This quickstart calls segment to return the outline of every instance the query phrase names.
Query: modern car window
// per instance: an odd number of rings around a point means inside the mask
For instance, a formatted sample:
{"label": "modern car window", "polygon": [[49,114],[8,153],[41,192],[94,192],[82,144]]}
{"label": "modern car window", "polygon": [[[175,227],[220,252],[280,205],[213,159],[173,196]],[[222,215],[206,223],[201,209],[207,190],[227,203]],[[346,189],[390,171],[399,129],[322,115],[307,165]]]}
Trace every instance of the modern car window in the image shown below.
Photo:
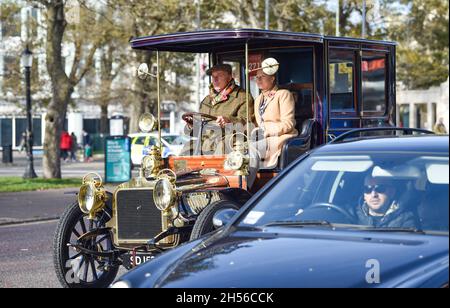
{"label": "modern car window", "polygon": [[156,145],[155,146],[159,144],[157,139],[153,137],[150,137],[149,139],[148,146],[152,146]]}
{"label": "modern car window", "polygon": [[177,138],[179,136],[164,136],[163,138],[167,143],[172,145]]}
{"label": "modern car window", "polygon": [[[260,226],[279,221],[327,221],[331,223],[386,228],[413,228],[428,231],[448,231],[449,217],[448,213],[449,207],[448,201],[449,189],[448,156],[422,156],[414,154],[397,153],[393,154],[384,154],[311,156],[300,163],[271,188],[240,220],[241,226]],[[378,204],[381,208],[376,208],[380,193],[386,195],[384,203]],[[383,214],[380,218],[374,215]]]}
{"label": "modern car window", "polygon": [[145,143],[146,137],[135,137],[135,142],[132,144],[139,145],[144,145]]}
{"label": "modern car window", "polygon": [[172,144],[175,145],[184,145],[190,141],[190,138],[187,136],[178,136],[173,142]]}
{"label": "modern car window", "polygon": [[164,140],[171,145],[183,145],[189,141],[189,137],[185,136],[180,136],[175,135],[171,136],[167,136],[163,137]]}

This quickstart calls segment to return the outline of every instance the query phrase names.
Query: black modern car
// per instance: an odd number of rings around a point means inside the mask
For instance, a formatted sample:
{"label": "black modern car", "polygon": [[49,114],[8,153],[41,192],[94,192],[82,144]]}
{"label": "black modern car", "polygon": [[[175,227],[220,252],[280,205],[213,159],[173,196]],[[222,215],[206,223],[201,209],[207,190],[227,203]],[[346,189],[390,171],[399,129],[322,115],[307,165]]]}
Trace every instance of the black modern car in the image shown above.
{"label": "black modern car", "polygon": [[214,225],[227,224],[208,235],[183,245],[162,255],[122,276],[112,287],[248,288],[290,287],[448,287],[449,271],[449,136],[398,136],[394,133],[389,136],[370,138],[341,138],[314,150],[300,158],[256,195],[238,213],[224,212],[216,214]]}

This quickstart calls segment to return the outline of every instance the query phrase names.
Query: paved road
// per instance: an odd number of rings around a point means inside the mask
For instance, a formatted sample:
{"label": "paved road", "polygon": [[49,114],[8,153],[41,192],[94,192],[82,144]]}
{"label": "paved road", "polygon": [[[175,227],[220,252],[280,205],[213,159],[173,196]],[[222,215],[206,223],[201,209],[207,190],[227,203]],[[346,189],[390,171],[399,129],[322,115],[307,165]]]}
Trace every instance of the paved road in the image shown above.
{"label": "paved road", "polygon": [[[90,163],[78,162],[61,162],[62,174],[62,178],[80,178],[84,175],[89,172],[96,172],[103,176],[104,172],[104,160],[100,157],[94,161]],[[21,176],[24,172],[27,161],[24,154],[15,153],[14,160],[13,164],[6,165],[0,162],[0,177],[13,176]],[[34,165],[36,174],[40,177],[43,177],[42,159],[41,155],[34,158]]]}
{"label": "paved road", "polygon": [[30,287],[39,288],[60,287],[53,267],[52,246],[53,235],[56,228],[56,220],[51,222],[35,223],[30,224],[0,227],[0,288],[14,288],[12,287],[25,288]]}
{"label": "paved road", "polygon": [[[42,222],[5,226],[0,226],[0,288],[60,288],[61,286],[56,276],[53,264],[53,239],[57,221]],[[121,268],[117,277],[118,278],[126,272],[125,268]]]}
{"label": "paved road", "polygon": [[[77,198],[72,194],[66,194],[78,190],[78,187],[65,189],[32,192],[10,193],[0,193],[0,288],[7,287],[36,287],[40,288],[55,287],[60,287],[53,266],[53,238],[57,223],[53,218],[59,217],[67,206]],[[62,169],[63,177],[80,177],[90,171],[95,171],[103,175],[103,161],[91,163],[62,163]],[[6,166],[0,163],[0,176],[22,176],[26,160],[22,156],[14,160],[14,166]],[[42,176],[42,159],[37,157],[35,166],[38,176]],[[48,220],[39,222],[23,223],[37,220]],[[112,191],[115,186],[107,186],[108,190]],[[119,272],[124,273],[125,269]]]}
{"label": "paved road", "polygon": [[[54,232],[58,221],[50,219],[60,216],[68,204],[74,201],[75,196],[67,193],[77,189],[64,189],[33,192],[9,193],[0,193],[0,284],[0,288],[7,287],[56,287],[60,286],[55,274],[53,266],[53,253],[52,249]],[[20,224],[20,222],[34,220],[41,220],[45,219],[49,221]],[[14,224],[1,226],[3,223]]]}
{"label": "paved road", "polygon": [[7,223],[14,223],[35,220],[58,218],[63,212],[65,208],[76,200],[76,195],[72,194],[77,192],[78,188],[68,188],[66,189],[62,189],[42,191],[11,193],[0,193],[0,225]]}
{"label": "paved road", "polygon": [[0,225],[6,223],[17,223],[14,225],[0,226],[0,287],[58,287],[59,283],[54,272],[52,260],[52,242],[57,222],[56,220],[36,223],[18,224],[19,222],[54,218],[60,216],[68,204],[74,201],[75,195],[64,194],[77,189],[61,189],[48,191],[11,193],[0,193]]}
{"label": "paved road", "polygon": [[[100,155],[95,157],[93,162],[85,163],[87,162],[61,162],[61,172],[63,178],[82,178],[86,174],[90,172],[95,172],[99,174],[104,178],[104,158]],[[25,170],[25,167],[27,163],[27,160],[23,153],[16,153],[13,164],[3,164],[0,160],[0,177],[17,176],[22,176]],[[43,176],[42,160],[42,156],[36,156],[34,159],[34,169],[39,178]],[[138,171],[136,167],[133,171],[133,175],[136,176],[138,175]]]}

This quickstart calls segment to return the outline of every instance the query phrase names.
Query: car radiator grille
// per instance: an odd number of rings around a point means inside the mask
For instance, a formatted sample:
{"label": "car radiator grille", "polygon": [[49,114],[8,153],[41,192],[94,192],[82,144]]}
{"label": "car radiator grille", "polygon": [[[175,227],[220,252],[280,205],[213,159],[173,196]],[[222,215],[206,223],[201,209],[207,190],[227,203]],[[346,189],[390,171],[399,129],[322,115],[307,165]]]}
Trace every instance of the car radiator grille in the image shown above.
{"label": "car radiator grille", "polygon": [[153,191],[149,189],[143,190],[122,190],[118,192],[116,196],[117,218],[117,228],[118,238],[120,242],[127,241],[148,240],[154,237],[162,231],[161,213],[154,204],[153,199]]}

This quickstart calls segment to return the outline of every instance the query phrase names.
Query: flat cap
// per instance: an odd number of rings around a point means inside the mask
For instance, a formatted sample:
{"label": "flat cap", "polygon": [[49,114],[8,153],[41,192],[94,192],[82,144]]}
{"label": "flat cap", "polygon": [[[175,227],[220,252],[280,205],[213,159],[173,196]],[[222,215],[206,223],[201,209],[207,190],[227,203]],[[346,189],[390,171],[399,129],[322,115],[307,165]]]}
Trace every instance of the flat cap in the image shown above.
{"label": "flat cap", "polygon": [[231,76],[232,72],[232,66],[228,64],[227,64],[219,63],[221,64],[217,64],[207,70],[206,69],[206,74],[209,75],[210,75],[215,71],[219,71],[217,70],[224,71],[228,72]]}

